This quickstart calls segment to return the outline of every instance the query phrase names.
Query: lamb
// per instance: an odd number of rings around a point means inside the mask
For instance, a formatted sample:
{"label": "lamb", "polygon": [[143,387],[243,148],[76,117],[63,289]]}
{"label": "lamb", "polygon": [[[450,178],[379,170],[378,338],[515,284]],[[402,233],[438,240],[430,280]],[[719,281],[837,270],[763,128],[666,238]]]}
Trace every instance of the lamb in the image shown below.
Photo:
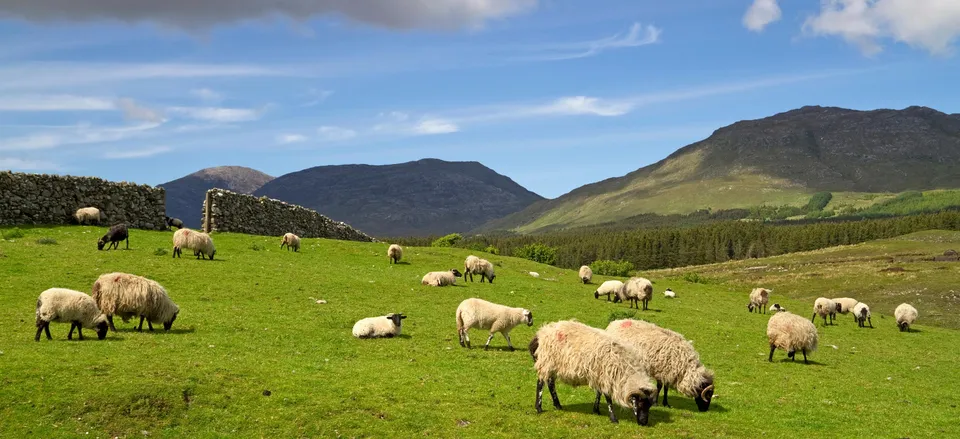
{"label": "lamb", "polygon": [[582,265],[579,270],[579,277],[584,284],[588,284],[591,282],[593,274],[592,269],[586,265]]}
{"label": "lamb", "polygon": [[153,331],[152,323],[162,324],[166,332],[170,330],[179,313],[179,308],[170,298],[166,290],[158,282],[132,274],[117,272],[100,275],[93,285],[91,295],[96,303],[105,314],[111,330],[116,331],[112,317],[117,314],[125,323],[129,321],[131,317],[139,317],[140,321],[136,329],[142,332],[142,325],[146,319],[149,331]]}
{"label": "lamb", "polygon": [[129,249],[129,237],[127,225],[121,223],[111,227],[105,235],[98,240],[98,250],[103,250],[104,246],[109,242],[111,247],[115,249],[119,248],[119,242],[126,241],[126,249]]}
{"label": "lamb", "polygon": [[216,250],[213,242],[211,238],[208,234],[185,228],[177,230],[173,236],[173,242],[174,246],[173,257],[179,258],[182,254],[182,248],[193,249],[195,255],[199,260],[202,255],[205,259],[208,256],[210,260],[213,260]]}
{"label": "lamb", "polygon": [[653,287],[651,282],[647,279],[640,277],[633,277],[628,280],[620,289],[617,295],[618,300],[614,300],[614,302],[623,301],[631,301],[631,309],[635,304],[637,309],[640,309],[640,302],[642,302],[643,310],[648,310],[648,302],[652,299]]}
{"label": "lamb", "polygon": [[600,414],[599,404],[601,395],[606,397],[610,422],[618,423],[613,404],[614,400],[620,406],[632,408],[638,425],[647,425],[650,407],[654,404],[656,396],[654,383],[644,370],[644,364],[640,352],[603,330],[591,327],[574,320],[568,320],[551,323],[540,328],[528,346],[537,374],[537,391],[535,407],[538,413],[542,413],[542,397],[544,382],[546,382],[556,409],[562,409],[555,387],[556,379],[575,387],[587,385],[595,391],[597,396],[594,405],[594,413]]}
{"label": "lamb", "polygon": [[74,216],[78,224],[82,225],[88,222],[93,223],[99,224],[103,217],[101,211],[94,207],[86,207],[78,209],[75,213]]}
{"label": "lamb", "polygon": [[767,335],[770,346],[770,353],[768,361],[772,361],[774,351],[778,348],[787,351],[788,358],[795,360],[795,354],[798,349],[804,354],[804,364],[808,363],[806,353],[816,351],[818,340],[817,330],[813,323],[800,316],[786,311],[773,314],[767,324]]}
{"label": "lamb", "polygon": [[[845,315],[851,312],[854,308],[858,302],[856,299],[850,298],[837,298],[831,299],[836,303],[840,305],[838,308],[838,312]],[[856,316],[854,316],[854,320],[856,321]]]}
{"label": "lamb", "polygon": [[391,263],[395,264],[399,262],[402,257],[403,251],[401,246],[396,244],[391,244],[388,249],[387,253],[389,260],[390,258]]}
{"label": "lamb", "polygon": [[439,287],[451,285],[456,285],[456,277],[462,277],[462,275],[457,269],[453,269],[446,271],[430,272],[423,276],[421,284],[424,285]]}
{"label": "lamb", "polygon": [[362,319],[356,322],[352,330],[353,336],[357,338],[392,338],[401,334],[402,319],[408,318],[401,313],[391,313],[384,316],[372,317]]}
{"label": "lamb", "polygon": [[285,233],[282,238],[280,247],[281,249],[285,246],[287,246],[288,250],[293,250],[294,252],[298,252],[300,247],[300,237],[292,233]]}
{"label": "lamb", "polygon": [[853,313],[858,323],[858,327],[865,327],[864,323],[865,321],[869,322],[869,327],[872,328],[871,313],[868,305],[860,301],[853,309]]}
{"label": "lamb", "polygon": [[664,296],[667,298],[675,298],[676,296],[675,292],[670,289],[671,288],[667,288],[664,292]]}
{"label": "lamb", "polygon": [[172,218],[168,216],[165,216],[165,223],[169,229],[169,227],[176,227],[177,229],[181,229],[185,227],[183,223],[180,219],[176,218]]}
{"label": "lamb", "polygon": [[616,295],[619,290],[625,285],[622,281],[614,280],[609,280],[602,283],[595,292],[595,298],[599,298],[601,295],[605,295],[609,302],[611,294]]}
{"label": "lamb", "polygon": [[811,322],[815,322],[815,316],[820,315],[823,319],[825,327],[827,324],[827,316],[830,316],[830,324],[834,323],[836,313],[841,308],[838,304],[832,300],[824,297],[816,299],[813,309],[813,313]]}
{"label": "lamb", "polygon": [[759,313],[763,312],[766,315],[766,311],[765,307],[769,300],[769,294],[773,291],[765,288],[754,288],[751,292],[749,296],[750,301],[747,306],[749,312],[753,312],[754,308]]}
{"label": "lamb", "polygon": [[489,347],[489,343],[497,332],[501,333],[507,341],[509,350],[514,350],[509,334],[514,327],[524,322],[529,326],[533,326],[533,315],[528,309],[509,307],[476,298],[470,298],[461,302],[456,311],[456,322],[460,345],[464,347],[471,348],[468,330],[473,328],[489,330],[489,336],[484,347],[486,351]]}
{"label": "lamb", "polygon": [[51,288],[44,291],[39,295],[36,306],[36,325],[37,329],[35,341],[39,342],[41,333],[45,331],[48,340],[52,340],[49,328],[51,322],[71,322],[71,328],[68,334],[68,340],[72,340],[73,330],[77,330],[79,340],[83,340],[82,328],[92,329],[96,331],[98,339],[102,340],[106,337],[107,331],[106,316],[101,312],[93,298],[83,292],[62,288]]}
{"label": "lamb", "polygon": [[774,303],[769,309],[769,311],[774,312],[783,312],[787,311],[787,309],[783,307],[778,303]]}
{"label": "lamb", "polygon": [[495,277],[493,264],[486,260],[470,254],[465,260],[464,265],[465,270],[463,274],[465,281],[468,275],[470,280],[473,283],[473,275],[478,273],[481,277],[481,284],[486,278],[491,284]]}
{"label": "lamb", "polygon": [[895,317],[899,328],[901,332],[910,332],[910,327],[915,322],[919,312],[911,305],[906,303],[902,303],[895,310]]}
{"label": "lamb", "polygon": [[659,390],[663,388],[663,406],[669,407],[667,396],[668,387],[672,386],[685,395],[694,399],[700,412],[708,411],[714,391],[714,373],[703,365],[692,343],[676,332],[642,320],[623,319],[614,321],[607,326],[606,331],[629,343],[642,354],[647,373],[657,381],[657,393],[655,400],[659,397]]}

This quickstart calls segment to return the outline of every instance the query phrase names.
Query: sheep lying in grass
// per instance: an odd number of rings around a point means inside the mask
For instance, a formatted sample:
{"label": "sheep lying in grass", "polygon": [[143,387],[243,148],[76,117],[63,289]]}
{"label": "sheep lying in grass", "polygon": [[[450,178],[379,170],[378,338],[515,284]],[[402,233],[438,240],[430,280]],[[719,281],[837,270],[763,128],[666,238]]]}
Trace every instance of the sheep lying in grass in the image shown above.
{"label": "sheep lying in grass", "polygon": [[75,213],[74,218],[78,224],[82,225],[88,223],[94,223],[99,224],[103,217],[102,213],[98,208],[92,207],[79,208]]}
{"label": "sheep lying in grass", "polygon": [[194,253],[197,259],[209,257],[212,261],[216,252],[212,238],[207,234],[186,228],[176,230],[173,236],[173,242],[174,246],[173,257],[180,258],[183,248],[194,250]]}
{"label": "sheep lying in grass", "polygon": [[631,344],[641,353],[648,374],[657,381],[658,398],[661,387],[663,390],[663,406],[669,407],[667,396],[668,388],[672,386],[685,395],[694,399],[700,412],[708,411],[714,391],[714,373],[703,365],[691,342],[678,333],[641,320],[624,319],[611,322],[605,330],[610,333]]}
{"label": "sheep lying in grass", "polygon": [[37,329],[35,341],[39,341],[41,333],[45,331],[48,340],[52,339],[49,328],[51,322],[71,322],[71,328],[68,334],[68,340],[72,340],[72,335],[75,328],[78,332],[79,340],[83,340],[82,327],[97,331],[98,339],[103,340],[106,336],[108,327],[106,317],[101,311],[92,297],[82,292],[63,288],[51,288],[44,291],[39,295],[36,306],[36,325]]}
{"label": "sheep lying in grass", "polygon": [[470,298],[461,302],[456,311],[456,322],[460,345],[464,347],[470,348],[469,329],[476,328],[490,331],[484,349],[488,349],[490,342],[496,333],[501,333],[507,341],[509,350],[514,350],[509,334],[514,327],[524,322],[529,326],[533,326],[533,315],[528,309],[509,307],[476,298]]}
{"label": "sheep lying in grass", "polygon": [[142,325],[146,319],[149,331],[153,331],[152,323],[162,324],[166,331],[170,330],[179,313],[179,308],[170,298],[166,290],[158,283],[147,278],[127,273],[114,272],[101,275],[94,283],[91,296],[102,311],[106,314],[110,329],[116,331],[112,316],[117,315],[126,323],[133,317],[139,317],[140,321],[136,329],[142,332]]}
{"label": "sheep lying in grass", "polygon": [[609,280],[602,283],[595,292],[595,298],[599,298],[601,296],[606,296],[609,302],[611,294],[616,295],[624,285],[623,281],[613,280]]}
{"label": "sheep lying in grass", "polygon": [[667,298],[675,298],[676,296],[675,292],[670,289],[671,288],[667,288],[664,292],[664,296]]}
{"label": "sheep lying in grass", "polygon": [[126,224],[118,224],[111,227],[105,235],[98,240],[98,250],[102,250],[107,243],[111,243],[108,249],[111,247],[117,249],[121,241],[126,241],[126,249],[129,249],[129,234]]}
{"label": "sheep lying in grass", "polygon": [[824,326],[827,326],[827,317],[830,316],[830,324],[834,323],[836,313],[840,308],[840,306],[830,299],[824,297],[816,298],[813,308],[813,314],[810,322],[815,322],[815,318],[818,314],[823,318]]}
{"label": "sheep lying in grass", "polygon": [[184,226],[183,222],[179,219],[177,218],[173,218],[166,216],[165,217],[165,223],[169,229],[171,227],[175,227],[178,229],[182,229]]}
{"label": "sheep lying in grass", "polygon": [[583,284],[589,284],[592,280],[593,273],[591,268],[586,265],[582,265],[579,270],[579,277]]}
{"label": "sheep lying in grass", "polygon": [[281,249],[286,245],[288,250],[293,250],[294,252],[298,252],[300,247],[300,237],[295,234],[291,233],[285,233],[282,238],[280,247]]}
{"label": "sheep lying in grass", "polygon": [[465,281],[469,275],[469,281],[473,282],[473,275],[477,274],[481,276],[480,283],[484,282],[485,279],[492,283],[495,277],[493,264],[486,260],[470,254],[465,260],[464,265],[465,270],[463,274]]}
{"label": "sheep lying in grass", "polygon": [[869,327],[872,328],[871,313],[869,307],[865,303],[860,302],[854,307],[853,312],[856,319],[859,327],[865,327],[865,322],[869,322]]}
{"label": "sheep lying in grass", "polygon": [[444,271],[430,272],[423,276],[421,284],[424,285],[439,287],[454,285],[456,284],[456,278],[463,276],[457,269],[452,269],[448,271]]}
{"label": "sheep lying in grass", "polygon": [[403,250],[401,246],[396,244],[391,244],[388,249],[387,254],[388,258],[390,259],[391,263],[395,264],[399,262],[402,257]]}
{"label": "sheep lying in grass", "polygon": [[787,309],[783,307],[778,303],[774,303],[769,309],[769,311],[774,312],[783,312],[787,311]]}
{"label": "sheep lying in grass", "polygon": [[639,425],[647,425],[650,407],[654,404],[656,396],[655,384],[645,371],[641,355],[636,349],[622,342],[616,337],[600,329],[588,326],[574,320],[551,323],[540,328],[529,345],[529,351],[533,359],[538,381],[535,407],[538,413],[542,413],[542,400],[543,386],[546,381],[555,409],[562,409],[555,387],[556,379],[575,387],[587,385],[597,393],[593,413],[600,414],[599,406],[601,394],[606,397],[610,422],[618,422],[612,402],[632,409]]}
{"label": "sheep lying in grass", "polygon": [[[857,303],[860,303],[856,299],[850,298],[837,298],[831,299],[836,303],[840,305],[837,309],[839,313],[845,315],[852,312]],[[856,322],[856,318],[854,315],[854,319]]]}
{"label": "sheep lying in grass", "polygon": [[357,338],[392,338],[401,334],[402,319],[406,319],[408,317],[400,313],[391,313],[384,316],[372,317],[362,319],[356,322],[352,330],[353,336]]}
{"label": "sheep lying in grass", "polygon": [[653,291],[652,282],[647,279],[640,277],[631,278],[621,287],[616,296],[618,300],[614,300],[614,302],[625,301],[631,301],[631,309],[635,306],[639,310],[642,302],[642,310],[648,310],[648,302],[652,299]]}
{"label": "sheep lying in grass", "polygon": [[798,349],[803,353],[805,363],[807,363],[807,353],[816,351],[818,342],[818,333],[813,323],[800,316],[784,311],[773,314],[768,321],[767,333],[770,349],[768,361],[772,361],[774,351],[779,348],[787,351],[788,358],[795,360],[795,354]]}
{"label": "sheep lying in grass", "polygon": [[895,317],[899,328],[901,332],[905,331],[910,332],[910,326],[914,324],[918,315],[917,309],[911,305],[906,303],[902,303],[895,310]]}
{"label": "sheep lying in grass", "polygon": [[754,308],[759,313],[766,313],[766,305],[769,300],[769,294],[773,291],[765,288],[754,288],[749,295],[749,302],[747,306],[749,312],[753,312]]}

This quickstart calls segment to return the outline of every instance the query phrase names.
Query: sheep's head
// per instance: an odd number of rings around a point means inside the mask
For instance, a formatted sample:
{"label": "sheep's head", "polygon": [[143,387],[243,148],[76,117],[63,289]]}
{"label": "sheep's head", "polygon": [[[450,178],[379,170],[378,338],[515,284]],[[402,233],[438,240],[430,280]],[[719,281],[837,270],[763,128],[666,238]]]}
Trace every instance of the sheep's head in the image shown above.
{"label": "sheep's head", "polygon": [[213,260],[214,258],[214,256],[216,252],[216,250],[214,250],[210,253],[209,258],[210,256],[210,260]]}
{"label": "sheep's head", "polygon": [[178,315],[178,312],[175,312],[169,321],[163,323],[164,330],[166,330],[167,331],[171,329],[173,323],[176,319]]}
{"label": "sheep's head", "polygon": [[462,277],[462,275],[458,270],[454,268],[455,269],[451,269],[452,274],[456,277]]}
{"label": "sheep's head", "polygon": [[644,374],[637,374],[627,379],[624,390],[628,392],[627,402],[629,401],[636,417],[638,425],[647,425],[649,420],[649,414],[650,408],[654,405],[657,393],[655,388],[651,384],[649,378]]}
{"label": "sheep's head", "polygon": [[98,245],[98,250],[103,250],[104,247],[106,243],[107,238],[106,236],[99,238],[98,242],[97,247]]}
{"label": "sheep's head", "polygon": [[496,276],[497,275],[493,274],[489,276],[489,279],[488,277],[490,283],[494,283],[493,282]]}
{"label": "sheep's head", "polygon": [[99,321],[96,326],[96,331],[98,339],[101,340],[105,339],[108,331],[108,324],[104,315],[103,320]]}
{"label": "sheep's head", "polygon": [[527,326],[532,326],[533,324],[533,317],[532,313],[528,310],[524,309],[526,310],[523,310],[523,316],[525,317],[527,324]]}
{"label": "sheep's head", "polygon": [[835,304],[836,312],[842,312],[842,304],[838,302],[838,303]]}
{"label": "sheep's head", "polygon": [[600,295],[599,290],[599,289],[595,291],[594,296],[595,294],[595,299],[598,299]]}
{"label": "sheep's head", "polygon": [[713,376],[710,373],[697,389],[697,394],[694,398],[700,412],[706,412],[709,408],[714,392]]}
{"label": "sheep's head", "polygon": [[754,307],[753,303],[749,303],[747,306],[748,311],[751,312],[753,311]]}
{"label": "sheep's head", "polygon": [[386,316],[387,319],[392,321],[396,326],[400,327],[402,323],[401,320],[406,318],[408,317],[400,313],[391,313]]}

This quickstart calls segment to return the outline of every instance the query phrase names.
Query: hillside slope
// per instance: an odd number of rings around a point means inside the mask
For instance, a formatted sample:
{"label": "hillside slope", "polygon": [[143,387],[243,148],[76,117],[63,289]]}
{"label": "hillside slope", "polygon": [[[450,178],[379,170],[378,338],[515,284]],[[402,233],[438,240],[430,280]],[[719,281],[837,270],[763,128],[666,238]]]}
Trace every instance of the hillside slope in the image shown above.
{"label": "hillside slope", "polygon": [[923,107],[910,107],[903,110],[860,111],[829,107],[805,107],[762,119],[739,122],[717,130],[709,138],[682,148],[661,161],[623,176],[583,186],[555,199],[539,202],[520,212],[484,225],[476,231],[511,230],[523,232],[588,225],[621,219],[644,213],[686,213],[705,208],[719,209],[746,208],[763,204],[803,205],[812,193],[820,191],[873,193],[960,187],[960,174],[953,165],[960,160],[960,115],[950,115]]}
{"label": "hillside slope", "polygon": [[168,216],[180,218],[187,227],[199,228],[202,218],[202,207],[206,191],[215,187],[226,189],[236,192],[250,194],[274,178],[273,177],[251,168],[236,166],[221,166],[201,170],[181,178],[159,185],[166,189],[166,210]]}

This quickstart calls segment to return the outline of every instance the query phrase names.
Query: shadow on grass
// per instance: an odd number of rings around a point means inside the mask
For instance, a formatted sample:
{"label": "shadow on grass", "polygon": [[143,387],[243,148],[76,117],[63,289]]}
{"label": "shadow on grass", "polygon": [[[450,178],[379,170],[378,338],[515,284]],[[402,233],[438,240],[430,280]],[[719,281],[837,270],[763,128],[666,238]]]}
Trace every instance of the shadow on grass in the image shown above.
{"label": "shadow on grass", "polygon": [[[608,419],[608,411],[605,399],[602,399],[600,406],[600,415],[594,414],[593,409],[594,405],[593,402],[564,405],[562,411],[575,412],[594,416],[601,416]],[[648,427],[663,423],[668,424],[673,423],[672,416],[669,410],[659,406],[656,406],[650,409]],[[632,424],[639,427],[636,423],[636,419],[632,411],[615,405],[616,415],[621,424]],[[554,409],[548,397],[545,397],[543,402],[544,410]]]}
{"label": "shadow on grass", "polygon": [[390,264],[393,265],[412,265],[408,262],[404,261],[401,261],[394,264]]}
{"label": "shadow on grass", "polygon": [[800,366],[825,366],[825,364],[814,360],[809,360],[806,364],[802,359],[796,360],[792,360],[788,358],[781,359],[772,361],[775,363],[795,363]]}
{"label": "shadow on grass", "polygon": [[169,330],[163,330],[161,325],[160,329],[155,327],[153,331],[151,331],[145,327],[142,331],[137,330],[136,327],[122,328],[118,328],[116,332],[112,331],[108,334],[130,333],[157,334],[188,334],[195,333],[196,329],[192,327],[188,328],[173,328]]}

